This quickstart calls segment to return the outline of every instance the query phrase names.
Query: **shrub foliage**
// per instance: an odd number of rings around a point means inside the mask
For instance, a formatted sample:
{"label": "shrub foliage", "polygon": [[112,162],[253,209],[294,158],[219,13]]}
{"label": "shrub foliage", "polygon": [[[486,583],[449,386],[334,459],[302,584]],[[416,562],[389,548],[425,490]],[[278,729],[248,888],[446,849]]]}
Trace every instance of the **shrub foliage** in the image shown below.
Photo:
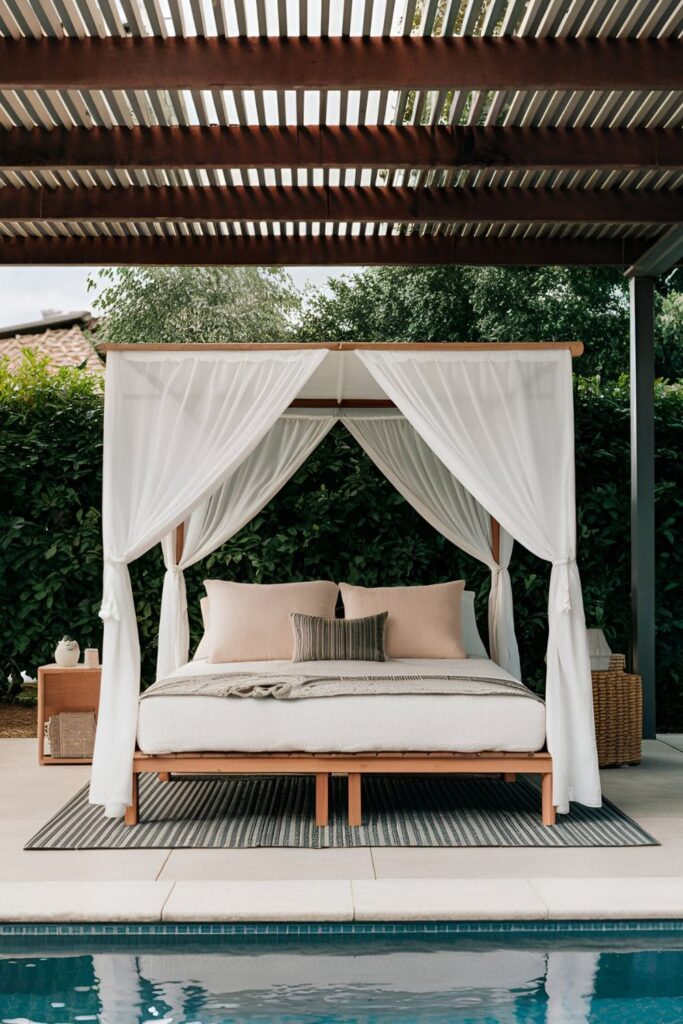
{"label": "shrub foliage", "polygon": [[[48,373],[45,363],[28,354],[18,373],[0,366],[0,577],[3,581],[3,599],[0,603],[0,672],[15,688],[20,670],[34,671],[37,665],[51,659],[56,640],[67,631],[84,646],[101,646],[101,624],[97,616],[101,582],[100,522],[102,390],[101,381],[78,369]],[[341,425],[337,427],[267,508],[232,541],[186,573],[194,641],[199,639],[199,598],[206,575],[257,582],[323,578],[367,584],[430,583],[464,576],[477,592],[480,623],[485,631],[488,576],[486,569],[450,545],[421,520],[374,467]],[[629,628],[629,439],[627,382],[604,385],[590,378],[577,378],[575,390],[579,557],[588,623],[604,628],[614,650],[626,650]],[[657,386],[657,597],[659,727],[683,730],[681,655],[683,651],[683,555],[675,540],[683,531],[683,485],[680,455],[683,445],[683,387]],[[517,545],[511,566],[519,641],[527,680],[542,687],[546,634],[547,566]],[[157,548],[132,565],[146,683],[153,679],[163,565]]]}

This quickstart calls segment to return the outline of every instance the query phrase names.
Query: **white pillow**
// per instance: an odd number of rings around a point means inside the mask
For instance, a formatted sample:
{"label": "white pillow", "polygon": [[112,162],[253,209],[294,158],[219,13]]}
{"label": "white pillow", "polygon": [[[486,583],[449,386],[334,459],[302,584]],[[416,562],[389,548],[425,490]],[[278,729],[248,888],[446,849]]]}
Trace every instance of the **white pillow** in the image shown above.
{"label": "white pillow", "polygon": [[474,605],[475,592],[465,590],[462,595],[461,605],[463,641],[468,658],[488,658],[488,654],[481,638],[477,624]]}

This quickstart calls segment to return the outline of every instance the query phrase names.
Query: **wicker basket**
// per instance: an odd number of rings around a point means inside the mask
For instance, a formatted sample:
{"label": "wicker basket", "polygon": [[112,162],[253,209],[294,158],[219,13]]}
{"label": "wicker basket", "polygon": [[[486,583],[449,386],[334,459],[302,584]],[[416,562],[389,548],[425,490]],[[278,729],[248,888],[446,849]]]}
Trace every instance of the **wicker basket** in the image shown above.
{"label": "wicker basket", "polygon": [[592,671],[592,682],[597,748],[600,768],[639,764],[641,759],[642,715],[642,677],[626,673],[624,655],[612,654],[608,671]]}
{"label": "wicker basket", "polygon": [[96,715],[92,712],[63,712],[50,718],[48,724],[48,735],[52,758],[93,758],[96,723]]}

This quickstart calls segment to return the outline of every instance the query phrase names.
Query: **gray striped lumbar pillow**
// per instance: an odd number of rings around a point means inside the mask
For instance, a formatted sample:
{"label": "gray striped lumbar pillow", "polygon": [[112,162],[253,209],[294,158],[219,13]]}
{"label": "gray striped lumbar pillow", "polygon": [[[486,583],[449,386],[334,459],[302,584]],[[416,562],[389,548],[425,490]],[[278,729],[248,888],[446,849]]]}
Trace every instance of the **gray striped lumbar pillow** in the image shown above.
{"label": "gray striped lumbar pillow", "polygon": [[384,633],[388,612],[382,612],[371,616],[352,619],[330,619],[298,613],[290,613],[295,642],[293,662],[328,660],[352,660],[385,661]]}

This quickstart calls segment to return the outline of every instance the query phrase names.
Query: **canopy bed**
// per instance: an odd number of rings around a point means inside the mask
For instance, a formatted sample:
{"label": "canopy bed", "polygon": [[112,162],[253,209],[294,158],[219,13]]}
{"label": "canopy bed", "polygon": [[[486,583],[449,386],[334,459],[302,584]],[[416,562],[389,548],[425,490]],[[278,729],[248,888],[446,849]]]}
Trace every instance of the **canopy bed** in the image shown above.
{"label": "canopy bed", "polygon": [[[576,550],[571,359],[580,344],[543,344],[107,346],[103,484],[103,657],[101,695],[90,796],[110,816],[137,822],[137,780],[141,772],[176,773],[313,774],[316,778],[316,821],[326,823],[329,773],[344,773],[349,779],[349,824],[360,823],[360,778],[367,772],[496,772],[511,782],[518,771],[541,774],[543,821],[548,824],[574,800],[593,807],[601,803],[592,709],[591,680]],[[476,651],[459,661],[395,658],[367,669],[369,662],[315,662],[317,690],[294,694],[307,699],[260,700],[239,689],[234,677],[270,694],[292,678],[292,663],[246,656],[227,663],[189,661],[189,630],[183,570],[217,549],[266,505],[339,420],[411,505],[446,538],[490,567],[489,632],[491,660]],[[508,569],[514,538],[551,564],[545,706],[519,681],[520,670]],[[159,542],[166,566],[159,631],[157,682],[140,700],[140,649],[128,564]]]}

